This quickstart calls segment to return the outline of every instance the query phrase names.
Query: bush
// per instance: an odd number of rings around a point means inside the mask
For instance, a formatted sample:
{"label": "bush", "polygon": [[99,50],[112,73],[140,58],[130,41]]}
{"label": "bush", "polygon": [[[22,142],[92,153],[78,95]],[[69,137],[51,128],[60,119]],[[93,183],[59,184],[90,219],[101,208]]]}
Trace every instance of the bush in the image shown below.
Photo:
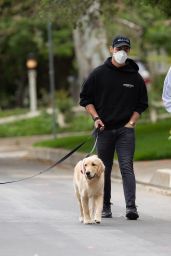
{"label": "bush", "polygon": [[56,103],[57,107],[62,114],[64,114],[65,118],[65,121],[68,122],[70,121],[73,115],[72,108],[74,105],[74,103],[72,99],[69,95],[68,91],[64,90],[58,90],[56,93]]}

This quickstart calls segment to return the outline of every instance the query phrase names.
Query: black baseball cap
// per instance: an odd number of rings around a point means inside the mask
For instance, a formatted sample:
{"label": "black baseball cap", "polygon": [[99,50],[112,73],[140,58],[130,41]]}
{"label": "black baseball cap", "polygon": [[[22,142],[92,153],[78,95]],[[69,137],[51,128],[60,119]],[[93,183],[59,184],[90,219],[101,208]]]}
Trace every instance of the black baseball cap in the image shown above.
{"label": "black baseball cap", "polygon": [[112,45],[113,49],[115,47],[128,46],[130,49],[131,46],[130,39],[124,36],[116,36],[113,40]]}

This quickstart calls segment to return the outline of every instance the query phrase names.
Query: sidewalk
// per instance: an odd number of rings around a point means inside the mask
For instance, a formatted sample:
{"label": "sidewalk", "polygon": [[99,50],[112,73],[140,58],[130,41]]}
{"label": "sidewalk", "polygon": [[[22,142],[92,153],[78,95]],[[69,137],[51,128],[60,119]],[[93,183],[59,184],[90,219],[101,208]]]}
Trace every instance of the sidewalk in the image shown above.
{"label": "sidewalk", "polygon": [[[155,187],[160,190],[169,195],[171,195],[171,158],[166,160],[142,161],[134,162],[134,167],[136,178],[137,183],[150,187],[151,189]],[[15,151],[22,152],[22,151],[27,152],[26,156],[30,158],[38,159],[43,160],[48,160],[54,162],[62,157],[69,152],[63,149],[59,149],[39,148],[32,147],[32,144],[38,141],[52,138],[52,135],[45,135],[43,136],[20,137],[12,138],[0,138],[0,154],[5,153],[10,153]],[[81,159],[84,158],[84,154],[76,152],[65,161],[64,165],[68,165],[74,167],[77,162]],[[119,166],[116,160],[114,163],[112,175],[113,178],[121,178]],[[65,134],[64,136],[69,134]]]}

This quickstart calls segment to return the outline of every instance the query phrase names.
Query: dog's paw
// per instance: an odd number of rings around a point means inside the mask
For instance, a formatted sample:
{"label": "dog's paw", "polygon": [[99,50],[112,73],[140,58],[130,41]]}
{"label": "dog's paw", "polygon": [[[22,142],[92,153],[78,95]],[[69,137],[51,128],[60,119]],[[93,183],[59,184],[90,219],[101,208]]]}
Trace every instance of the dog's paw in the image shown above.
{"label": "dog's paw", "polygon": [[97,224],[100,224],[101,222],[101,220],[95,220],[96,225]]}
{"label": "dog's paw", "polygon": [[95,220],[94,220],[96,224],[100,224],[101,222],[101,218],[95,218]]}
{"label": "dog's paw", "polygon": [[93,224],[93,221],[90,219],[84,219],[84,224]]}
{"label": "dog's paw", "polygon": [[79,222],[83,223],[84,221],[83,217],[81,215],[79,218]]}

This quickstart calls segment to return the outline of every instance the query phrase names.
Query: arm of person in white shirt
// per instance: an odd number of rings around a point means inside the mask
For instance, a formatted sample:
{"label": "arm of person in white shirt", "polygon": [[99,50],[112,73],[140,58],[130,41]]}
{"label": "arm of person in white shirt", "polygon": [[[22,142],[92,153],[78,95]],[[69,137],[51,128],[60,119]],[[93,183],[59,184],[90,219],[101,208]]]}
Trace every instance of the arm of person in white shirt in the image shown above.
{"label": "arm of person in white shirt", "polygon": [[165,107],[167,111],[171,113],[171,66],[165,78],[164,83],[163,90],[162,99]]}

